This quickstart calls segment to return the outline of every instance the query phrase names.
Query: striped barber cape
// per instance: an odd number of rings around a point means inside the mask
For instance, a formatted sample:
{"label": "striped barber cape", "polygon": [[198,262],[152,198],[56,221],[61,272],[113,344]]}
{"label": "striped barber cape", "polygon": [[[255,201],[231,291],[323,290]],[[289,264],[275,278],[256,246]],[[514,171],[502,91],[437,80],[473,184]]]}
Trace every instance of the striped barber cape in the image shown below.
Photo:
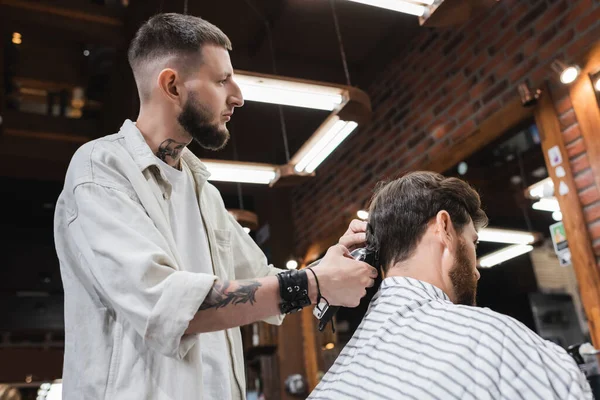
{"label": "striped barber cape", "polygon": [[383,281],[380,289],[373,299],[363,320],[350,341],[310,396],[310,400],[373,399],[438,399],[442,400],[485,399],[527,399],[550,400],[593,399],[589,384],[572,358],[560,347],[541,338],[517,320],[484,308],[455,305],[442,290],[426,282],[404,277],[389,277]]}

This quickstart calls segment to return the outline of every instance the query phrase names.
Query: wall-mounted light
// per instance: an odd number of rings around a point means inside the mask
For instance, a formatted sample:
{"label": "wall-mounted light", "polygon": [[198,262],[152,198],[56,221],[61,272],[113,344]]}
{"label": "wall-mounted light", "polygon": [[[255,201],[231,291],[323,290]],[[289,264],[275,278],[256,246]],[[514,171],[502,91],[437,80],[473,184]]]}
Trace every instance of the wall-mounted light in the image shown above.
{"label": "wall-mounted light", "polygon": [[541,89],[532,90],[527,83],[522,83],[518,85],[518,91],[520,96],[521,102],[524,107],[530,107],[536,104],[542,92]]}
{"label": "wall-mounted light", "polygon": [[291,270],[293,269],[297,269],[298,267],[298,263],[296,260],[292,259],[291,259],[286,262],[286,268]]}
{"label": "wall-mounted light", "polygon": [[569,65],[559,60],[556,60],[552,62],[551,66],[554,71],[560,75],[560,81],[564,84],[570,84],[574,82],[579,75],[581,71],[578,65]]}
{"label": "wall-mounted light", "polygon": [[22,36],[20,33],[16,32],[14,32],[12,36],[12,43],[18,45],[20,45],[22,42]]}

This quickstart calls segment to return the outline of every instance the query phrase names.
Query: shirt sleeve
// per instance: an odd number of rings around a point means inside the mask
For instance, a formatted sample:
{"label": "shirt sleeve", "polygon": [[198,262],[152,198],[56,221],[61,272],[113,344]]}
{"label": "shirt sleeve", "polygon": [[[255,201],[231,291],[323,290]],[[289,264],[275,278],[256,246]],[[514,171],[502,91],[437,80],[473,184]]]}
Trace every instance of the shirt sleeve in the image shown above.
{"label": "shirt sleeve", "polygon": [[76,244],[80,260],[80,273],[88,280],[108,307],[115,311],[116,318],[124,320],[131,325],[149,347],[166,356],[182,359],[196,342],[194,335],[184,336],[184,332],[218,277],[209,274],[193,273],[179,270],[164,238],[139,203],[123,191],[93,183],[84,183],[74,189],[76,213],[68,228]]}
{"label": "shirt sleeve", "polygon": [[[233,244],[232,248],[233,254],[233,262],[236,279],[253,279],[268,276],[274,276],[283,270],[270,266],[263,252],[247,233],[243,229],[233,216],[228,215],[232,226],[232,232]],[[265,322],[276,325],[281,325],[284,315],[278,315],[264,319]]]}

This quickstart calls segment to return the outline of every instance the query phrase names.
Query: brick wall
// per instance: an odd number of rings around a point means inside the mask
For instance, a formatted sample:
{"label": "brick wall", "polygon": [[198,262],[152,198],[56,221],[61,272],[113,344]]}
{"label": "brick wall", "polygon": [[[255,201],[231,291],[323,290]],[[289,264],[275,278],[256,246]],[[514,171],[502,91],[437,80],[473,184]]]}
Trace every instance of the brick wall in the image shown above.
{"label": "brick wall", "polygon": [[293,214],[296,238],[296,253],[302,256],[311,243],[334,233],[336,229],[366,204],[376,181],[415,169],[451,148],[454,141],[471,133],[477,125],[517,96],[517,85],[527,80],[534,87],[540,87],[546,79],[550,81],[577,186],[590,232],[593,238],[596,255],[600,257],[600,193],[594,182],[590,164],[568,93],[568,88],[558,83],[557,77],[549,65],[556,57],[570,62],[600,38],[600,3],[596,0],[500,0],[493,8],[462,26],[445,29],[421,28],[420,34],[387,66],[383,68],[367,91],[372,100],[373,116],[370,122],[358,128],[319,168],[314,179],[295,189],[293,199]]}

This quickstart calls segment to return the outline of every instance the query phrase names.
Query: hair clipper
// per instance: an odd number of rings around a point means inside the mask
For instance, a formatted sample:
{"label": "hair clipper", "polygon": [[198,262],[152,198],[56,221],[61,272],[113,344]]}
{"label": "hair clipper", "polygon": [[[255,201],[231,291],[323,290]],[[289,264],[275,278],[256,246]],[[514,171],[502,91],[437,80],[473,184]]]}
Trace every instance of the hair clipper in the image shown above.
{"label": "hair clipper", "polygon": [[[329,321],[331,321],[334,316],[340,307],[338,306],[331,306],[323,299],[314,307],[313,313],[316,318],[320,320],[318,327],[319,331],[323,331]],[[362,261],[374,266],[375,262],[374,257],[375,253],[364,248],[358,248],[350,253],[355,260]],[[321,259],[320,259],[307,266],[310,267],[314,267],[320,263]]]}

